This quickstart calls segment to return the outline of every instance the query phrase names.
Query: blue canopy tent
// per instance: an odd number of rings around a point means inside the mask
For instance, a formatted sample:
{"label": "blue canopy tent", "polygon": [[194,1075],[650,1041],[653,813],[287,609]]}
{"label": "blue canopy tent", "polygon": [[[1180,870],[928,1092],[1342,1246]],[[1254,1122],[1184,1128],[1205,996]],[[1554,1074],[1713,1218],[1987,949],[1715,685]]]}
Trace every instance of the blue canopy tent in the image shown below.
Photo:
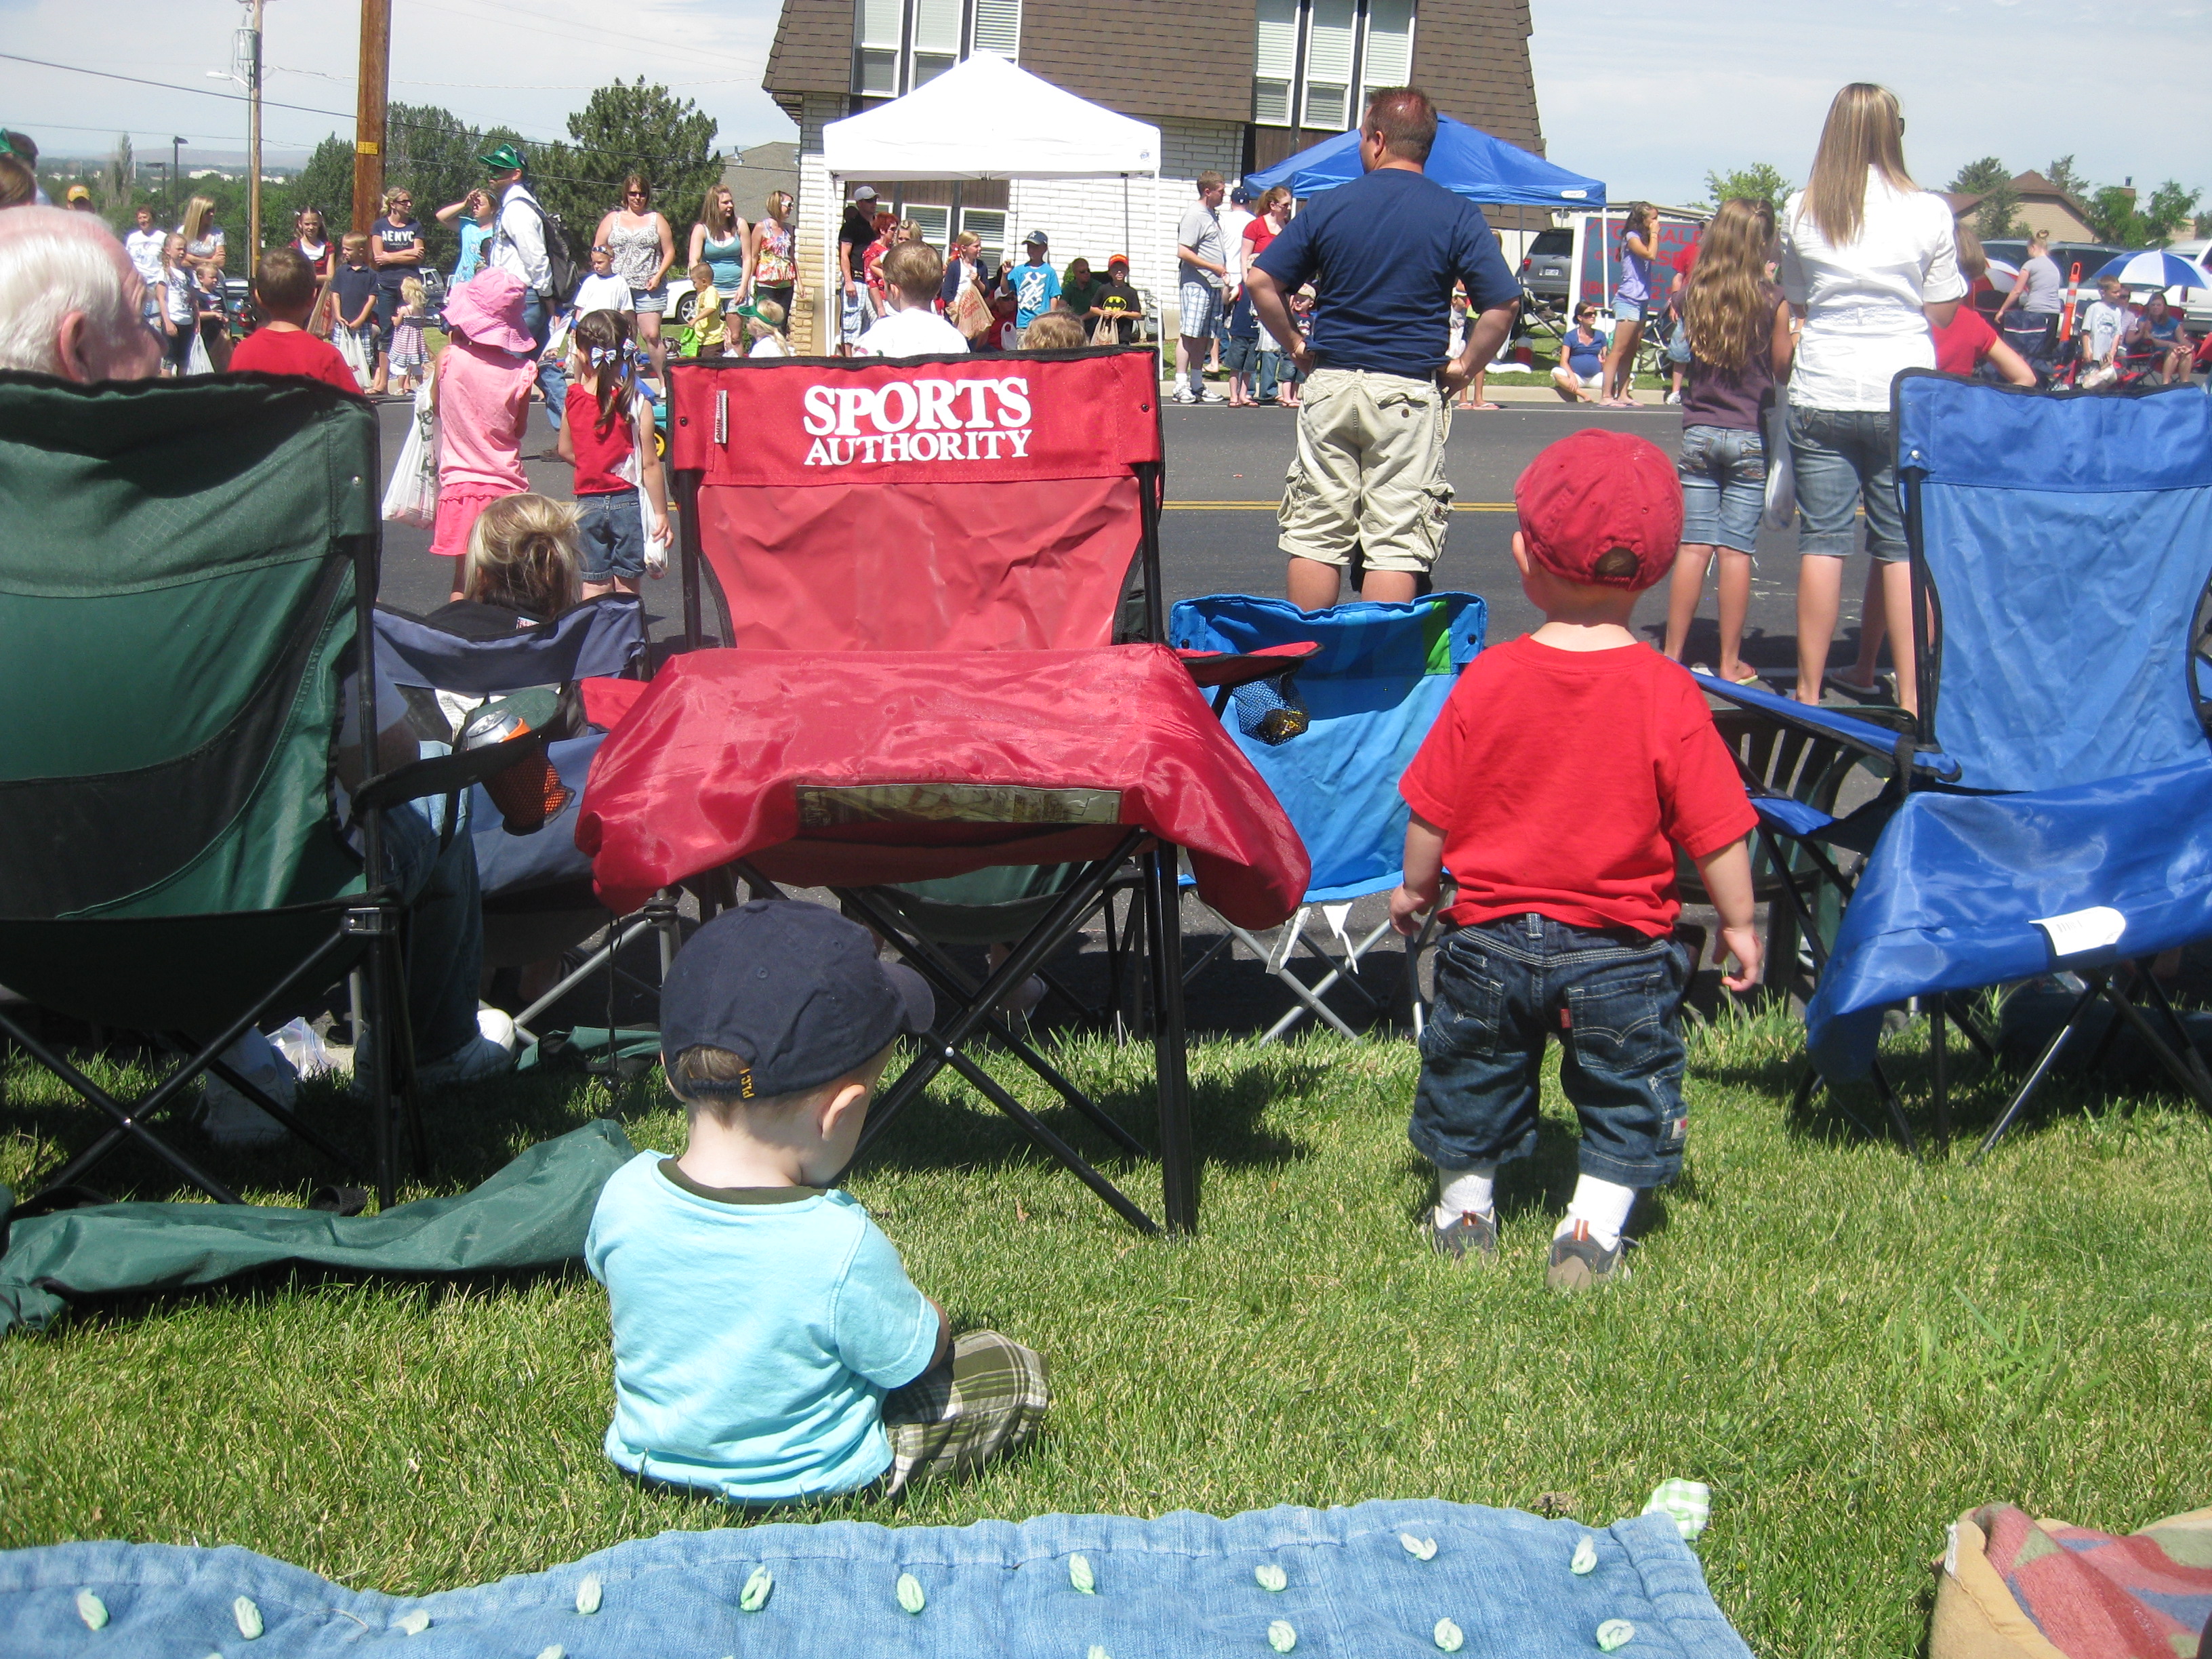
{"label": "blue canopy tent", "polygon": [[[1595,209],[1606,206],[1606,185],[1601,181],[1574,173],[1447,115],[1440,115],[1437,138],[1425,169],[1428,177],[1479,204]],[[1285,184],[1301,199],[1352,181],[1362,174],[1358,131],[1341,132],[1243,180],[1254,194]]]}

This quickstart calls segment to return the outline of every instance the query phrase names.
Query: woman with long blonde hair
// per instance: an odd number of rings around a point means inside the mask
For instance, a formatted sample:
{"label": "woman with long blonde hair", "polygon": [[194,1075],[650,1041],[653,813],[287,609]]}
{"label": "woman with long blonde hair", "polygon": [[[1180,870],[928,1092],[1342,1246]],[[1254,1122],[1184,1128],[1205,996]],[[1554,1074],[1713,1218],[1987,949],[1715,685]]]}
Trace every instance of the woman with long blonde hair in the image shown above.
{"label": "woman with long blonde hair", "polygon": [[216,222],[216,204],[210,198],[198,194],[189,199],[179,232],[185,238],[187,264],[195,273],[206,268],[220,273],[224,268],[227,254],[224,232]]}
{"label": "woman with long blonde hair", "polygon": [[763,216],[752,225],[745,239],[745,269],[741,296],[755,301],[770,301],[782,307],[787,333],[792,304],[801,294],[795,259],[792,217],[795,204],[790,193],[775,190],[765,198]]}
{"label": "woman with long blonde hair", "polygon": [[1766,476],[1764,421],[1778,380],[1788,374],[1793,344],[1789,310],[1765,272],[1774,238],[1773,210],[1765,202],[1737,198],[1723,204],[1705,232],[1681,308],[1690,352],[1682,408],[1684,428],[1678,468],[1686,503],[1683,538],[1672,574],[1664,653],[1679,661],[1700,601],[1707,568],[1717,552],[1720,639],[1717,672],[1734,683],[1752,684],[1759,678],[1741,661],[1740,653]]}
{"label": "woman with long blonde hair", "polygon": [[[1966,289],[1957,264],[1954,216],[1943,199],[1917,188],[1906,169],[1901,145],[1905,122],[1894,94],[1879,85],[1850,83],[1832,100],[1807,187],[1790,197],[1781,218],[1781,288],[1802,323],[1789,384],[1787,416],[1800,517],[1797,697],[1817,704],[1838,616],[1844,559],[1855,550],[1856,513],[1864,503],[1867,550],[1877,562],[1901,706],[1916,708],[1907,550],[1894,467],[1889,388],[1900,370],[1936,366],[1930,325],[1948,328]],[[1872,696],[1878,687],[1840,683],[1853,696]]]}

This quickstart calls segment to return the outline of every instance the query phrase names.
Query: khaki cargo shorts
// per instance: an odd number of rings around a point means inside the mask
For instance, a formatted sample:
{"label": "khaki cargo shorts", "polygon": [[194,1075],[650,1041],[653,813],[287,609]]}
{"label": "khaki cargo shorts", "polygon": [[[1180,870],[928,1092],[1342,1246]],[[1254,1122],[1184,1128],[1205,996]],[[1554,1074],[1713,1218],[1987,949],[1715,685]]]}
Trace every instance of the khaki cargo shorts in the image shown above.
{"label": "khaki cargo shorts", "polygon": [[1303,387],[1295,451],[1279,514],[1280,550],[1291,556],[1340,567],[1349,566],[1356,550],[1369,571],[1427,573],[1442,550],[1453,495],[1443,468],[1451,417],[1449,399],[1435,381],[1346,368],[1315,370]]}

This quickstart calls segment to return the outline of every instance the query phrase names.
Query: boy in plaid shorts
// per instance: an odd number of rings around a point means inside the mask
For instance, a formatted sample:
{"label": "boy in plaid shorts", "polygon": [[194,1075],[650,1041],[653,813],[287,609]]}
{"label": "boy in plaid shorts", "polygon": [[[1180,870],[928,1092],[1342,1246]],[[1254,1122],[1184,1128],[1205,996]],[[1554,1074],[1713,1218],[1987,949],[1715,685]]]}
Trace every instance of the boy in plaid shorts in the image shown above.
{"label": "boy in plaid shorts", "polygon": [[1624,1229],[1638,1193],[1678,1174],[1686,1135],[1679,1013],[1692,963],[1671,935],[1678,913],[1675,848],[1694,860],[1722,921],[1715,956],[1740,964],[1723,982],[1739,993],[1757,981],[1760,964],[1746,838],[1757,819],[1695,681],[1629,631],[1638,595],[1668,574],[1683,529],[1683,500],[1674,463],[1646,439],[1593,428],[1546,448],[1518,480],[1513,554],[1528,597],[1547,617],[1536,632],[1486,651],[1468,666],[1400,785],[1412,811],[1392,922],[1409,935],[1437,901],[1443,867],[1456,884],[1437,957],[1436,1012],[1421,1034],[1422,1066],[1408,1135],[1439,1173],[1430,1240],[1439,1255],[1480,1264],[1498,1252],[1493,1188],[1498,1164],[1534,1150],[1541,1062],[1550,1036],[1562,1042],[1561,1085],[1581,1121],[1578,1184],[1552,1242],[1546,1279],[1554,1290],[1577,1291],[1616,1276]]}
{"label": "boy in plaid shorts", "polygon": [[687,1108],[687,1146],[679,1158],[644,1152],[610,1178],[597,1204],[586,1248],[586,1265],[609,1290],[617,1405],[604,1448],[615,1464],[649,1483],[707,1491],[735,1503],[775,1503],[871,1488],[890,1497],[925,1478],[966,1471],[1033,1437],[1049,1403],[1040,1355],[988,1330],[953,1336],[942,1310],[911,1285],[895,1249],[852,1197],[827,1185],[853,1157],[870,1101],[900,1034],[927,1032],[934,1012],[928,987],[910,968],[878,962],[869,933],[823,907],[761,900],[720,915],[698,931],[672,964],[662,994],[663,1059],[671,1089]]}

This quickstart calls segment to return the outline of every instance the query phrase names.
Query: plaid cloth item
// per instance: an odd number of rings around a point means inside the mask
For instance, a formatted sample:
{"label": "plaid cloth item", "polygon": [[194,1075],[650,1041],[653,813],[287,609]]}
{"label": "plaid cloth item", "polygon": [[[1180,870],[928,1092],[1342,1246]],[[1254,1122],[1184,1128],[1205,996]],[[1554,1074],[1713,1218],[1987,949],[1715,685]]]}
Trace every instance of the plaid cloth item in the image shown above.
{"label": "plaid cloth item", "polygon": [[1681,1539],[1686,1542],[1695,1540],[1705,1528],[1711,1515],[1711,1490],[1705,1484],[1672,1477],[1656,1486],[1642,1513],[1662,1512],[1674,1522]]}
{"label": "plaid cloth item", "polygon": [[911,1484],[941,1475],[970,1472],[994,1455],[1012,1450],[1030,1440],[1042,1423],[1049,1402],[1044,1357],[988,1329],[959,1335],[946,1359],[885,1397],[881,1410],[895,1456],[883,1490],[894,1496]]}

